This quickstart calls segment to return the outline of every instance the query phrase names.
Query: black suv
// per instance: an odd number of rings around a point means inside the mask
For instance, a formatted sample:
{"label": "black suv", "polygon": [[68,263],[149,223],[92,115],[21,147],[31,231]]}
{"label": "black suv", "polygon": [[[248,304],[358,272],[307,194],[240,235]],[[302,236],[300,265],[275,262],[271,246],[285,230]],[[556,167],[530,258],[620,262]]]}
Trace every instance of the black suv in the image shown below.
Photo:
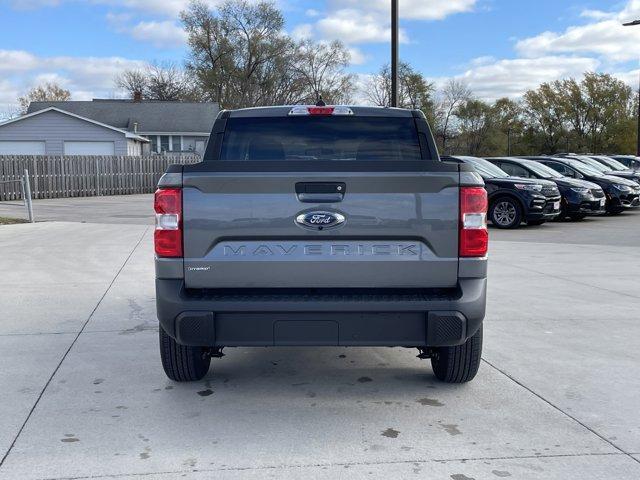
{"label": "black suv", "polygon": [[640,172],[634,170],[629,168],[620,162],[608,156],[596,155],[589,155],[588,157],[600,163],[607,169],[609,174],[632,180],[640,184]]}
{"label": "black suv", "polygon": [[512,176],[553,181],[558,187],[562,197],[560,219],[569,218],[573,220],[581,220],[588,215],[596,215],[605,213],[605,195],[603,189],[597,184],[583,180],[566,177],[549,167],[536,161],[540,158],[544,159],[544,157],[525,157],[521,158],[509,157],[495,157],[486,159]]}
{"label": "black suv", "polygon": [[540,158],[538,161],[552,168],[562,174],[572,178],[583,179],[597,184],[601,186],[605,193],[606,199],[606,210],[611,214],[618,214],[628,208],[640,205],[640,186],[633,181],[618,177],[604,174],[599,171],[592,168],[588,165],[574,158],[568,157],[564,158],[554,157]]}
{"label": "black suv", "polygon": [[640,158],[632,155],[613,155],[609,157],[621,163],[626,167],[631,170],[640,171]]}
{"label": "black suv", "polygon": [[601,160],[599,156],[583,155],[570,155],[564,158],[574,158],[588,165],[603,174],[624,178],[640,184],[640,173],[623,168],[622,170],[612,168]]}
{"label": "black suv", "polygon": [[488,216],[494,226],[504,229],[517,228],[523,221],[530,225],[541,225],[547,221],[555,219],[560,213],[561,196],[555,183],[547,180],[534,180],[525,178],[511,177],[505,172],[486,160],[481,158],[465,156],[445,156],[441,160],[472,165],[484,180],[489,200]]}

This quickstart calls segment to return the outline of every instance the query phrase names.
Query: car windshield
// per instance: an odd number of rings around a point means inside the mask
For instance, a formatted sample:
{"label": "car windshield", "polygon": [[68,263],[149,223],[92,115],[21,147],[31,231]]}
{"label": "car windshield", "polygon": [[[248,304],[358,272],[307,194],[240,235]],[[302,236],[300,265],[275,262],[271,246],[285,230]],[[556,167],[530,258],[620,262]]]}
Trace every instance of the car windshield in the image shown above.
{"label": "car windshield", "polygon": [[458,157],[466,163],[471,165],[485,178],[501,178],[510,177],[507,173],[487,160],[475,157]]}
{"label": "car windshield", "polygon": [[611,168],[603,165],[595,159],[588,157],[584,156],[580,156],[576,159],[584,164],[588,165],[593,170],[595,170],[601,173],[611,171]]}
{"label": "car windshield", "polygon": [[536,161],[528,160],[523,162],[523,166],[524,165],[538,175],[543,178],[562,178],[563,175],[549,167]]}
{"label": "car windshield", "polygon": [[616,171],[620,171],[627,170],[629,169],[625,165],[618,161],[612,158],[608,157],[596,157],[602,162],[603,162],[611,168]]}
{"label": "car windshield", "polygon": [[221,152],[221,160],[270,161],[313,160],[346,161],[414,161],[422,159],[416,124],[413,117],[306,116],[302,117],[271,117],[233,118],[228,119]]}
{"label": "car windshield", "polygon": [[603,174],[601,171],[594,169],[590,166],[578,160],[570,159],[564,159],[565,162],[576,170],[580,173],[584,175],[595,176],[602,176]]}

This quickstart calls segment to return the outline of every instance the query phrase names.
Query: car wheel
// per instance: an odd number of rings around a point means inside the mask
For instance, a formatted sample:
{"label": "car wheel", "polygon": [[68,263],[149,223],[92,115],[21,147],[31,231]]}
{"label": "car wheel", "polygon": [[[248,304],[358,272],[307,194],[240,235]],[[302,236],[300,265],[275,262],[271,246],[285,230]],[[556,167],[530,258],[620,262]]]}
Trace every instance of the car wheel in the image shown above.
{"label": "car wheel", "polygon": [[482,326],[477,332],[463,344],[458,346],[440,347],[434,348],[431,359],[432,368],[435,375],[439,380],[448,383],[464,383],[472,380],[476,375],[478,371],[481,359],[483,335]]}
{"label": "car wheel", "polygon": [[584,219],[588,215],[584,214],[573,214],[568,217],[573,221],[580,221]]}
{"label": "car wheel", "polygon": [[163,368],[167,376],[172,380],[179,382],[197,381],[203,378],[208,372],[211,359],[207,353],[205,348],[180,345],[160,327],[159,332],[160,354]]}
{"label": "car wheel", "polygon": [[543,224],[546,223],[546,220],[529,220],[531,221],[527,221],[527,225],[532,226],[538,226]]}
{"label": "car wheel", "polygon": [[619,207],[611,207],[606,211],[611,215],[616,215],[620,214],[625,210],[623,209],[625,208],[617,206]]}
{"label": "car wheel", "polygon": [[501,197],[494,201],[491,206],[490,213],[490,218],[494,226],[498,228],[505,229],[517,228],[520,224],[522,220],[522,214],[520,205],[516,200],[510,197]]}

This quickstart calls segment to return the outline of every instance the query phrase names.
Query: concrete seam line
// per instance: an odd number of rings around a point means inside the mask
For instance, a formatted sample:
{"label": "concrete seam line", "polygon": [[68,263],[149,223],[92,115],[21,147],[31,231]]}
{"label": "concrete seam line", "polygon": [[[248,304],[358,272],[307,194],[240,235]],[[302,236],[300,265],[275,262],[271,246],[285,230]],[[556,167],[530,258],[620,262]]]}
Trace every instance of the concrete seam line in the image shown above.
{"label": "concrete seam line", "polygon": [[35,401],[27,416],[7,450],[0,461],[0,467],[2,467],[31,417],[43,395],[57,372],[88,324],[126,265],[143,240],[150,228],[146,227],[143,233],[133,248],[130,252],[110,283],[85,321],[73,340],[63,355],[61,359],[45,384]]}
{"label": "concrete seam line", "polygon": [[504,262],[493,260],[491,260],[492,263],[496,263],[509,266],[518,269],[561,280],[579,285],[604,291],[622,296],[631,298],[636,299],[640,299],[640,296],[614,290],[608,289],[604,287],[588,284],[590,283],[581,282],[565,277],[544,272],[543,272],[529,268],[511,264]]}
{"label": "concrete seam line", "polygon": [[640,459],[636,459],[631,453],[627,452],[607,438],[572,415],[566,412],[559,407],[519,381],[504,371],[483,358],[482,361],[517,384],[522,388],[526,390],[556,410],[580,425],[587,430],[614,448],[634,461],[640,464]]}
{"label": "concrete seam line", "polygon": [[363,462],[346,462],[288,465],[273,465],[250,467],[225,467],[216,469],[212,468],[181,470],[129,473],[105,474],[83,476],[51,477],[41,477],[37,480],[91,480],[139,477],[174,474],[221,472],[252,471],[294,469],[326,467],[361,466],[378,466],[389,465],[418,464],[462,462],[508,460],[529,460],[563,458],[602,457],[622,457],[626,455],[616,452],[609,453],[598,453],[518,456],[465,458],[443,460],[439,459],[429,459],[399,460]]}

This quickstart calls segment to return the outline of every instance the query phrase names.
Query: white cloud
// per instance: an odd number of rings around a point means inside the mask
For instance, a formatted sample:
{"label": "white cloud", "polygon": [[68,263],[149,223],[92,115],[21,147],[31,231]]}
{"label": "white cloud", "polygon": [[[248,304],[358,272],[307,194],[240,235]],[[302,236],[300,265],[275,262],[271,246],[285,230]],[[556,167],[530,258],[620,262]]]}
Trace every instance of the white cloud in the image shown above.
{"label": "white cloud", "polygon": [[516,45],[517,50],[522,56],[531,57],[559,54],[593,54],[601,57],[605,60],[613,62],[623,62],[637,59],[639,55],[638,46],[640,42],[640,27],[623,27],[621,23],[640,18],[640,0],[630,0],[621,11],[612,13],[608,12],[589,10],[582,12],[582,16],[596,21],[584,25],[568,27],[564,32],[547,31],[535,36],[521,40]]}
{"label": "white cloud", "polygon": [[[387,22],[383,21],[377,16],[373,14],[367,14],[361,11],[352,9],[342,9],[334,12],[329,16],[323,18],[317,22],[316,27],[320,34],[326,39],[338,39],[348,44],[355,43],[374,43],[389,42],[391,37],[391,29]],[[405,43],[409,40],[406,34],[401,28],[400,35],[400,40]]]}
{"label": "white cloud", "polygon": [[[503,97],[518,98],[526,91],[538,87],[541,83],[569,77],[580,77],[585,71],[594,70],[599,66],[599,61],[593,58],[581,57],[550,56],[537,58],[502,59],[489,62],[486,56],[471,62],[471,67],[455,78],[464,81],[479,98],[490,101]],[[434,79],[437,85],[441,85],[448,79],[442,78]]]}
{"label": "white cloud", "polygon": [[188,39],[187,33],[179,26],[172,21],[151,21],[143,22],[138,23],[130,29],[131,35],[137,40],[149,42],[160,48],[165,47],[179,47],[185,45]]}
{"label": "white cloud", "polygon": [[0,50],[0,111],[8,109],[10,105],[15,104],[18,96],[24,94],[29,88],[47,81],[53,81],[70,90],[74,99],[89,99],[95,97],[111,97],[115,95],[114,78],[124,70],[145,68],[147,62],[127,59],[119,57],[80,57],[58,56],[49,57],[37,56],[29,52],[10,50]]}
{"label": "white cloud", "polygon": [[[459,13],[472,11],[478,0],[404,0],[399,3],[399,13],[401,18],[409,19],[432,20],[441,20],[451,15]],[[390,10],[390,0],[332,0],[331,4],[338,8],[349,8],[372,12],[388,18]]]}
{"label": "white cloud", "polygon": [[314,34],[314,25],[307,23],[298,25],[292,30],[291,35],[295,40],[304,40],[312,38]]}
{"label": "white cloud", "polygon": [[355,47],[349,47],[348,51],[350,55],[350,65],[363,65],[369,60],[369,56],[364,53],[359,49]]}

